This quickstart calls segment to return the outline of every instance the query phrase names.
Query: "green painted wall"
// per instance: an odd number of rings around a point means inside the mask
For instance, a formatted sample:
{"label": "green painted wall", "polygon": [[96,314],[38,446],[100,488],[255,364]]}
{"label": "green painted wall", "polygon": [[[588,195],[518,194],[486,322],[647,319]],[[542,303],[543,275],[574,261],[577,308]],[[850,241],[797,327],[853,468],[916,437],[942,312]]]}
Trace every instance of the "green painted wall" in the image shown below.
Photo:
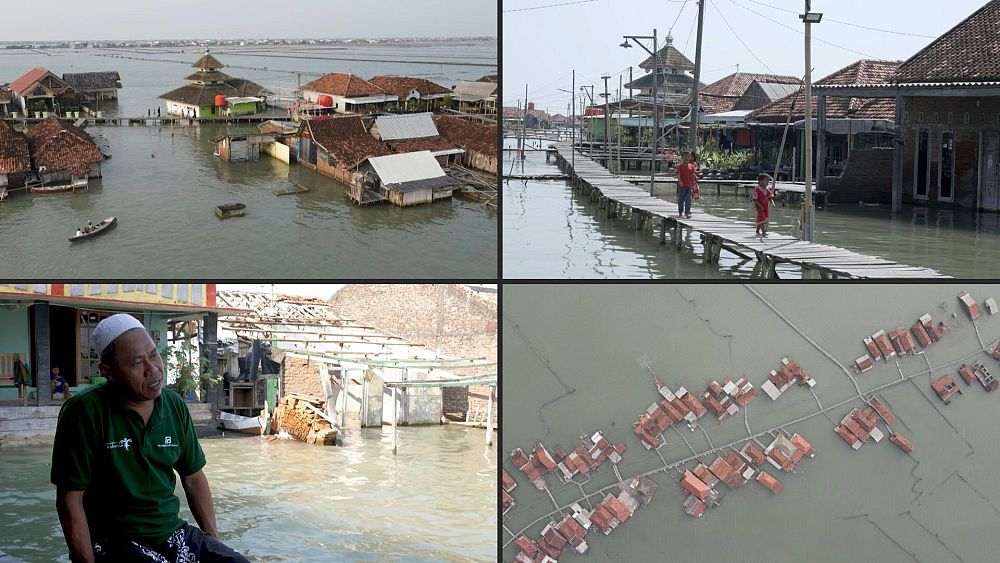
{"label": "green painted wall", "polygon": [[[17,309],[9,309],[0,305],[0,353],[20,353],[26,361],[30,361],[29,309],[25,307]],[[17,398],[16,389],[3,387],[0,391],[0,398]]]}
{"label": "green painted wall", "polygon": [[253,114],[258,112],[257,102],[245,102],[231,105],[230,112],[233,115],[238,115]]}

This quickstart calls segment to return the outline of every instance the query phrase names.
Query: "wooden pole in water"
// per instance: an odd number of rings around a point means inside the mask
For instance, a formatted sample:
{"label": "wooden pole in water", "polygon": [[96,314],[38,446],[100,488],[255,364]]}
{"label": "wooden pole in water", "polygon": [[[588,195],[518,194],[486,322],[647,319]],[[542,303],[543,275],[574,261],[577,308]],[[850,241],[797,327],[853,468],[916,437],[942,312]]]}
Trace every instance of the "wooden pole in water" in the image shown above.
{"label": "wooden pole in water", "polygon": [[349,380],[346,369],[341,369],[342,376],[341,381],[343,397],[342,401],[341,418],[341,428],[343,429],[346,425],[346,420],[347,398]]}
{"label": "wooden pole in water", "polygon": [[397,451],[397,434],[396,430],[397,424],[397,418],[396,387],[393,385],[392,390],[393,413],[392,420],[392,434],[393,450],[393,454],[396,455]]}
{"label": "wooden pole in water", "polygon": [[486,422],[486,445],[490,447],[493,443],[493,426],[492,422],[493,414],[493,405],[494,387],[490,386],[489,389],[488,404]]}

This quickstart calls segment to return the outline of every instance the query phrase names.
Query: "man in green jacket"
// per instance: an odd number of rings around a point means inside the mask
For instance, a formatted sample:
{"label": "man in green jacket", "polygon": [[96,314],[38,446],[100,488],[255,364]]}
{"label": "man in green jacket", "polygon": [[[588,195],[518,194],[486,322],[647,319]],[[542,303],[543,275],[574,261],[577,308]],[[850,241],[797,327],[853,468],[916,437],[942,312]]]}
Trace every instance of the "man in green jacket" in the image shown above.
{"label": "man in green jacket", "polygon": [[[190,563],[199,561],[244,562],[248,560],[219,541],[210,487],[203,470],[206,461],[187,408],[180,396],[173,392],[161,393],[164,371],[157,348],[142,324],[129,314],[115,314],[98,324],[93,336],[101,373],[109,380],[68,399],[60,411],[53,451],[51,481],[57,486],[57,509],[72,561],[86,562],[105,561],[137,561]],[[188,525],[179,516],[179,500],[174,493],[177,471],[191,510],[201,529]]]}

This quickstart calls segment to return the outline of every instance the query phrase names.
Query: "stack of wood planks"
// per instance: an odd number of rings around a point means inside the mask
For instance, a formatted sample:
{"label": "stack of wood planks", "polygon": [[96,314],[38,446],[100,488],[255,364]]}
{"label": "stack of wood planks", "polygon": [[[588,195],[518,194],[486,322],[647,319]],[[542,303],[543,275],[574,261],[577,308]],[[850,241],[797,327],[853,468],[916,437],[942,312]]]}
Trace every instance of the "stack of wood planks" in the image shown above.
{"label": "stack of wood planks", "polygon": [[285,431],[297,440],[317,445],[336,445],[338,432],[332,421],[323,411],[326,402],[319,398],[306,396],[293,393],[280,399],[274,413],[274,427],[276,431]]}

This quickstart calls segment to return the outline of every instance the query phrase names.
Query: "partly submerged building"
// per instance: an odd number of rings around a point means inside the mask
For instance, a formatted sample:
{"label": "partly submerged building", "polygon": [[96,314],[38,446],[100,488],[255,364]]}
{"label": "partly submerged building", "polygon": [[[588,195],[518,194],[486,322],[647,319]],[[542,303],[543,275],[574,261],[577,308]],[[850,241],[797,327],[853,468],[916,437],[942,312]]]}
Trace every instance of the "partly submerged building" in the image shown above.
{"label": "partly submerged building", "polygon": [[443,86],[422,78],[418,78],[395,76],[375,76],[369,82],[384,90],[388,94],[396,96],[402,108],[407,111],[425,111],[438,109],[447,103],[447,99],[452,92]]}
{"label": "partly submerged building", "polygon": [[100,71],[101,72],[66,73],[62,75],[63,80],[77,90],[83,93],[87,99],[96,101],[118,99],[118,92],[122,87],[120,74],[116,71]]}
{"label": "partly submerged building", "polygon": [[300,109],[317,109],[322,113],[336,113],[347,114],[354,113],[365,114],[374,113],[398,106],[399,97],[360,77],[349,73],[334,72],[303,85],[301,89],[304,102],[299,104]]}
{"label": "partly submerged building", "polygon": [[26,178],[31,171],[31,160],[28,137],[17,131],[6,121],[0,120],[0,193],[7,187],[18,188],[24,186]]}
{"label": "partly submerged building", "polygon": [[458,186],[458,182],[446,175],[430,151],[421,151],[373,157],[366,159],[359,168],[359,173],[363,175],[362,186],[357,186],[352,191],[352,198],[359,204],[363,203],[362,189],[369,189],[383,196],[392,204],[402,207],[434,202],[439,199],[449,198]]}
{"label": "partly submerged building", "polygon": [[268,92],[265,88],[249,80],[231,77],[219,70],[226,66],[206,50],[205,54],[191,65],[198,70],[185,78],[192,83],[161,95],[160,98],[166,100],[167,113],[184,117],[220,117],[255,114],[266,109]]}

